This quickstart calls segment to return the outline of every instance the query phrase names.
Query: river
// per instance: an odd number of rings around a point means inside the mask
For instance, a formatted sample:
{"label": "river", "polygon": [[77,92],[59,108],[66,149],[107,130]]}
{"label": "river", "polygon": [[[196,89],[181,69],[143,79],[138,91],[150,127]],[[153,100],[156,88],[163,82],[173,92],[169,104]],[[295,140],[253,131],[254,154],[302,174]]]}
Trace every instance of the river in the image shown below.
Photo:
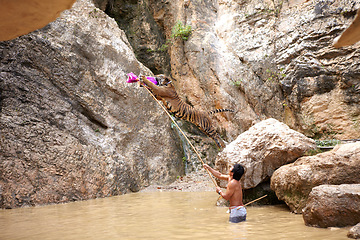
{"label": "river", "polygon": [[349,228],[339,229],[341,228],[322,229],[305,226],[301,215],[291,214],[285,206],[247,206],[248,216],[246,222],[235,224],[228,222],[227,208],[214,206],[218,196],[215,192],[141,192],[113,197],[55,205],[4,210],[0,210],[0,240],[32,239],[36,240],[43,239],[49,240],[54,239],[108,239],[208,239],[249,239],[253,240],[260,239],[309,239],[313,240],[318,239],[348,239],[346,235]]}

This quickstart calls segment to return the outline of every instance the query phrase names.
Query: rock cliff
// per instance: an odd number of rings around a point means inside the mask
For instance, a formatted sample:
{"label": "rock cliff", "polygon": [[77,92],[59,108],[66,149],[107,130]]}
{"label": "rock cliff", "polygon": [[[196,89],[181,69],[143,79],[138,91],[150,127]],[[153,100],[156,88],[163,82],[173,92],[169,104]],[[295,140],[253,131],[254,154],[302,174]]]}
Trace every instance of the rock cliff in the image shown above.
{"label": "rock cliff", "polygon": [[[130,4],[122,4],[121,13],[130,15],[140,8],[146,7],[147,12],[153,16],[147,22],[143,15],[135,17],[144,19],[141,25],[136,21],[127,22],[127,29],[132,29],[130,41],[135,49],[148,49],[149,55],[158,50],[151,41],[146,46],[145,39],[149,37],[163,39],[157,43],[165,42],[164,37],[170,42],[168,52],[170,59],[172,76],[177,80],[176,84],[181,95],[192,105],[205,109],[220,107],[234,108],[237,112],[233,115],[217,115],[216,120],[226,140],[232,141],[256,122],[271,117],[275,118],[310,137],[347,139],[360,137],[359,124],[360,120],[359,95],[360,91],[359,78],[359,56],[358,45],[337,49],[332,47],[333,42],[352,22],[360,5],[356,0],[317,1],[293,0],[287,1],[235,1],[229,0],[207,1],[177,0],[173,1],[161,0],[141,0],[133,3],[132,9]],[[172,28],[178,20],[192,27],[192,34],[187,41],[171,39]],[[116,12],[124,1],[110,0],[106,11],[115,16],[111,9]],[[162,70],[167,73],[168,68]],[[140,45],[139,39],[143,40]]]}
{"label": "rock cliff", "polygon": [[[359,45],[336,49],[331,44],[354,19],[360,3],[354,0],[314,1],[299,0],[279,1],[241,1],[229,0],[207,1],[185,0],[142,0],[138,1],[96,0],[97,7],[88,0],[78,0],[72,9],[42,29],[10,41],[0,42],[0,206],[8,208],[54,202],[62,202],[114,195],[137,190],[150,184],[171,182],[184,171],[180,141],[170,126],[170,122],[144,90],[125,82],[127,72],[148,74],[164,72],[174,78],[179,95],[189,104],[201,109],[228,108],[236,110],[234,114],[220,113],[214,117],[223,138],[230,143],[257,122],[271,117],[310,137],[347,139],[360,137],[360,118]],[[217,153],[206,138],[190,125],[184,124],[192,140],[208,160],[213,160]],[[171,37],[173,28],[178,21],[192,27],[192,33],[187,41]],[[106,15],[102,10],[116,18],[117,23]],[[118,26],[125,30],[126,34]]]}
{"label": "rock cliff", "polygon": [[82,0],[77,2],[71,10],[64,13],[59,19],[40,30],[10,41],[0,42],[0,207],[7,208],[48,203],[55,203],[115,195],[138,190],[153,183],[168,183],[173,181],[184,172],[181,149],[176,135],[171,128],[169,120],[145,90],[126,82],[128,72],[151,74],[149,70],[137,61],[124,33],[119,29],[114,21],[88,1]]}

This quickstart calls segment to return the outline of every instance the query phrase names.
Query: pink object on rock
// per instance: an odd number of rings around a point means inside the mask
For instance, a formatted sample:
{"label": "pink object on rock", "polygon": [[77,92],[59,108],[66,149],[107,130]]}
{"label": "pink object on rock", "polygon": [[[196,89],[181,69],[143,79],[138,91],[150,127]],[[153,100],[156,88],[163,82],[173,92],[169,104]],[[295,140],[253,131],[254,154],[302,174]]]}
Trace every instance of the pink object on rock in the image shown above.
{"label": "pink object on rock", "polygon": [[[132,72],[127,74],[128,76],[127,84],[128,83],[133,83],[139,81],[138,75],[137,77],[134,73],[133,74]],[[146,77],[147,79],[156,85],[158,84],[157,79],[156,81],[155,77]]]}
{"label": "pink object on rock", "polygon": [[138,77],[133,73],[132,72],[127,74],[128,76],[128,78],[127,83],[133,83],[139,81]]}

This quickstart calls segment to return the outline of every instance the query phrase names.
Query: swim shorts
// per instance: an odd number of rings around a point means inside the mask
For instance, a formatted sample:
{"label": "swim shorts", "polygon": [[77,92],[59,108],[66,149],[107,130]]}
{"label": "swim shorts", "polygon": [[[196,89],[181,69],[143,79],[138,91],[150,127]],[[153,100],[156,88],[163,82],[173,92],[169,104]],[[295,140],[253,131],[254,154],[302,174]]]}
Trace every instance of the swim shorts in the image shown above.
{"label": "swim shorts", "polygon": [[234,206],[229,209],[230,210],[230,214],[229,221],[233,223],[236,223],[241,222],[246,220],[246,218],[247,212],[245,207],[241,206]]}

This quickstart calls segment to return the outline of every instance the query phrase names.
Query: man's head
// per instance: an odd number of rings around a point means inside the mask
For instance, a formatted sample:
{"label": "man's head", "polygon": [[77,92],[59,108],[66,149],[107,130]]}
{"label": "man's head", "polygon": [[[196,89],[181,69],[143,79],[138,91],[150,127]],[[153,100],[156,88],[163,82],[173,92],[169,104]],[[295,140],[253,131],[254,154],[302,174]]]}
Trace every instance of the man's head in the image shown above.
{"label": "man's head", "polygon": [[231,169],[230,171],[233,173],[233,179],[237,180],[239,181],[243,175],[244,173],[244,169],[242,165],[238,164],[234,164],[234,165]]}

